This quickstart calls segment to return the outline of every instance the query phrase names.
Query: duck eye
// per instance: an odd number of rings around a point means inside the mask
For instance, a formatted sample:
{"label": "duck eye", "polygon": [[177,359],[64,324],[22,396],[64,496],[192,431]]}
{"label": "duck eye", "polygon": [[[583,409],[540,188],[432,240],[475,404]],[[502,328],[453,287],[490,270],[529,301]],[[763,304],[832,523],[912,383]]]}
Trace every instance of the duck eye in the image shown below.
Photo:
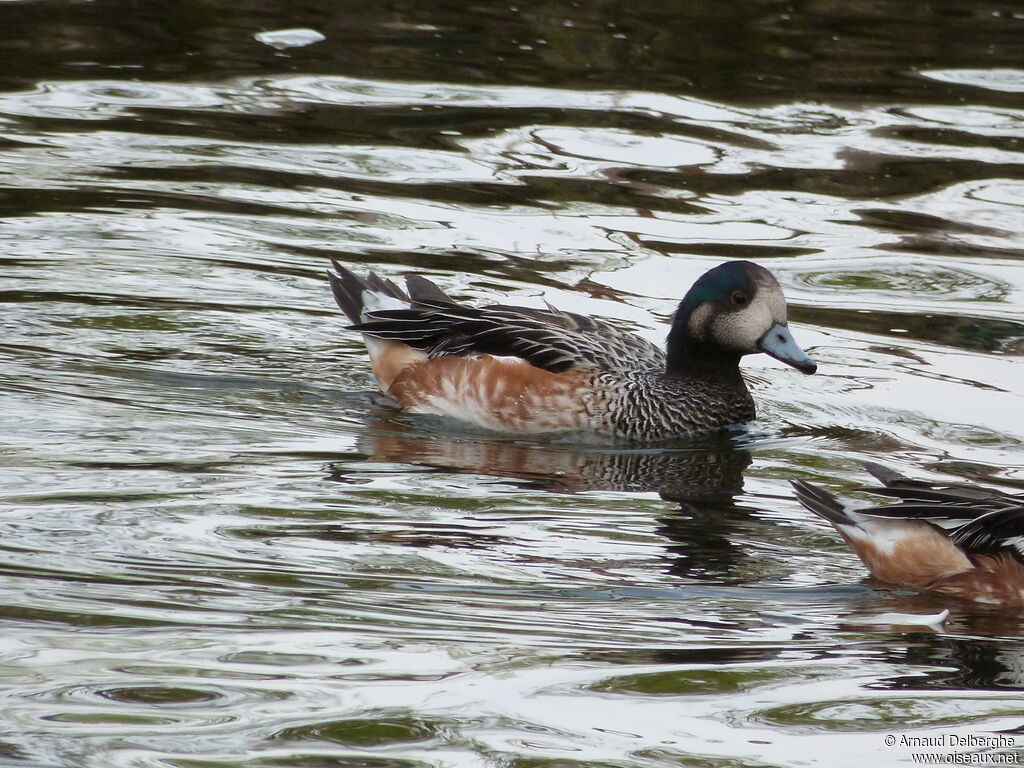
{"label": "duck eye", "polygon": [[747,294],[741,291],[736,291],[731,294],[732,304],[740,306],[744,305],[748,302],[748,298]]}

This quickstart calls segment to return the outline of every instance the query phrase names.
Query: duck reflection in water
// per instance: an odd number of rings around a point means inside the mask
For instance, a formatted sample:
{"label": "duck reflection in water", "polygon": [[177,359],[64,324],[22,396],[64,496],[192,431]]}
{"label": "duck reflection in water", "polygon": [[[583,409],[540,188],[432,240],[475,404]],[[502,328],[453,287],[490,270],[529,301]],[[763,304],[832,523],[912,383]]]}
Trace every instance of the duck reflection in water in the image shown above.
{"label": "duck reflection in water", "polygon": [[[520,487],[560,493],[599,491],[658,493],[663,499],[679,504],[678,509],[658,518],[658,533],[671,540],[670,550],[675,556],[669,569],[674,574],[696,578],[727,577],[748,556],[735,542],[735,528],[750,516],[750,510],[736,505],[734,499],[743,491],[743,472],[752,460],[750,452],[737,443],[737,436],[724,433],[701,436],[651,448],[623,448],[535,442],[488,436],[417,431],[394,417],[369,422],[370,429],[361,437],[357,448],[369,461],[420,465],[444,471],[497,477],[510,480]],[[327,479],[350,483],[351,468],[337,464]],[[415,417],[419,425],[432,417]]]}
{"label": "duck reflection in water", "polygon": [[[898,668],[901,673],[879,679],[871,687],[876,690],[924,691],[952,690],[1024,691],[1024,650],[1019,642],[1007,642],[1007,637],[1020,636],[1024,623],[1019,615],[993,610],[964,612],[951,621],[943,634],[917,633],[914,643],[902,646],[878,645],[878,658]],[[921,610],[921,600],[907,600],[913,610]],[[982,639],[986,634],[998,639]]]}

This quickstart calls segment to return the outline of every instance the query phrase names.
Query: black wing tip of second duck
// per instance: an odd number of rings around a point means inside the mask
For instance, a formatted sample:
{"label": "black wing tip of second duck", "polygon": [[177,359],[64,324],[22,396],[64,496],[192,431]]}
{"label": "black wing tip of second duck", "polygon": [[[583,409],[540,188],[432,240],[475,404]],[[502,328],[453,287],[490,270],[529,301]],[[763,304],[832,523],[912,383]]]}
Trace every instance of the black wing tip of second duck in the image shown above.
{"label": "black wing tip of second duck", "polygon": [[797,499],[803,506],[831,523],[838,525],[857,525],[856,521],[847,514],[837,497],[822,488],[800,480],[790,480]]}
{"label": "black wing tip of second duck", "polygon": [[1024,503],[1024,494],[1013,494],[992,487],[964,481],[933,482],[910,478],[882,465],[872,462],[862,462],[866,469],[881,483],[883,487],[864,487],[860,489],[879,495],[898,499],[906,503],[910,502],[955,505],[964,505],[979,508],[986,503],[994,508],[1011,504]]}
{"label": "black wing tip of second duck", "polygon": [[335,301],[351,322],[356,323],[360,321],[363,308],[363,292],[369,289],[368,284],[361,278],[331,258],[330,261],[334,271],[327,271],[329,281]]}
{"label": "black wing tip of second duck", "polygon": [[359,276],[332,257],[329,258],[333,271],[328,270],[327,274],[334,298],[339,306],[352,323],[357,324],[361,322],[364,309],[364,292],[368,291],[383,294],[407,303],[411,301],[409,296],[395,283],[389,279],[383,278],[370,270],[365,277]]}
{"label": "black wing tip of second duck", "polygon": [[405,282],[409,297],[414,304],[456,304],[454,300],[432,281],[418,274],[406,275]]}
{"label": "black wing tip of second duck", "polygon": [[914,482],[912,479],[890,468],[878,463],[869,461],[865,461],[861,463],[869,473],[884,486],[888,488],[898,483],[907,481]]}

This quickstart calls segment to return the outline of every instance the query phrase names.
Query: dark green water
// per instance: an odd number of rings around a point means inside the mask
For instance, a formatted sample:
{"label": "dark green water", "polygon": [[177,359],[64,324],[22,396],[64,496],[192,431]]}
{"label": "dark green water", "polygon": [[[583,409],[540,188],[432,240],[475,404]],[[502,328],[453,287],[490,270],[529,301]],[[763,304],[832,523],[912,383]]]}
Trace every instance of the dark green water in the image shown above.
{"label": "dark green water", "polygon": [[[837,536],[792,500],[788,478],[816,481],[847,494],[867,480],[859,462],[878,459],[913,475],[1024,486],[1024,14],[1021,3],[920,2],[148,3],[0,2],[0,765],[97,768],[849,766],[910,764],[913,749],[884,738],[986,735],[1024,727],[1024,614],[875,589]],[[759,431],[739,440],[711,439],[671,452],[511,440],[396,414],[374,400],[366,354],[333,305],[324,275],[328,256],[391,276],[424,273],[460,299],[492,301],[497,295],[620,319],[659,341],[676,302],[699,273],[727,258],[754,258],[777,274],[790,300],[795,335],[821,365],[814,378],[757,358],[746,365],[760,408]],[[930,614],[950,609],[945,627],[908,626],[883,614]]]}

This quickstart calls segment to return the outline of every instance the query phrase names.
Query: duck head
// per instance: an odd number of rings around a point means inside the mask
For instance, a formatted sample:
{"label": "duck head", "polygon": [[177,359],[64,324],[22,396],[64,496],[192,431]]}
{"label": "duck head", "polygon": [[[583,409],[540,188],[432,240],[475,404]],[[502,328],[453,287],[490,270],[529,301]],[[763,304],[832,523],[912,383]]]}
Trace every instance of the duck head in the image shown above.
{"label": "duck head", "polygon": [[667,345],[669,373],[683,373],[717,366],[736,367],[741,356],[763,352],[807,374],[812,374],[818,369],[813,360],[797,345],[788,328],[786,303],[780,284],[767,269],[748,261],[733,261],[714,267],[699,278],[682,300],[674,318]]}

